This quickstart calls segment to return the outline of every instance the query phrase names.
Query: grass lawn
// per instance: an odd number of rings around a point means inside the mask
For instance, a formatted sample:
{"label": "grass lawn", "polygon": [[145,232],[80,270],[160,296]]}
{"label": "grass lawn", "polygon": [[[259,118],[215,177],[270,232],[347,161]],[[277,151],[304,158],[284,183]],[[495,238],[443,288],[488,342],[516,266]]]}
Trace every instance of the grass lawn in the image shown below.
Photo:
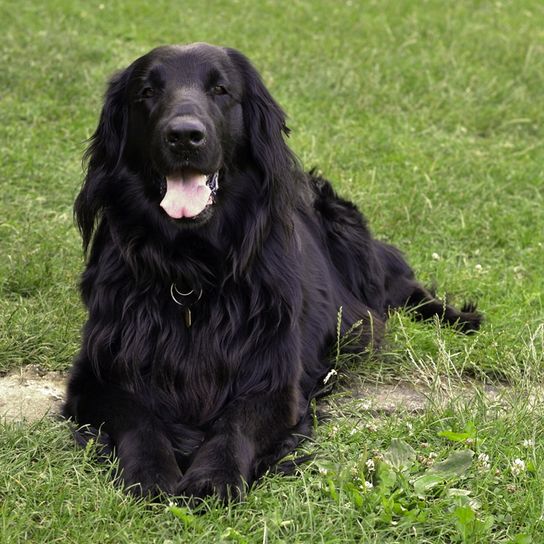
{"label": "grass lawn", "polygon": [[[220,507],[210,500],[198,514],[185,508],[132,501],[110,483],[107,466],[95,463],[92,449],[76,450],[65,424],[46,420],[33,424],[0,424],[0,542],[134,542],[373,542],[538,544],[544,541],[544,405],[538,400],[544,367],[544,4],[539,0],[499,1],[397,0],[375,1],[164,1],[82,2],[1,0],[0,7],[0,373],[33,363],[49,370],[67,370],[77,349],[84,313],[75,287],[83,264],[80,241],[72,220],[72,204],[82,179],[81,155],[96,124],[106,77],[158,44],[204,41],[236,47],[251,57],[273,94],[289,114],[293,148],[307,167],[317,166],[364,210],[376,235],[401,247],[422,279],[457,304],[465,298],[477,300],[487,319],[482,331],[470,339],[430,324],[415,324],[402,314],[391,319],[384,351],[369,358],[337,358],[342,384],[407,381],[431,386],[431,408],[422,413],[375,414],[360,398],[332,398],[329,409],[335,417],[316,427],[316,441],[304,446],[317,457],[294,477],[267,476],[243,504]],[[490,400],[477,393],[472,402],[440,402],[443,390],[453,390],[460,382],[470,382],[478,393],[482,384],[504,382],[512,386],[501,398]]]}

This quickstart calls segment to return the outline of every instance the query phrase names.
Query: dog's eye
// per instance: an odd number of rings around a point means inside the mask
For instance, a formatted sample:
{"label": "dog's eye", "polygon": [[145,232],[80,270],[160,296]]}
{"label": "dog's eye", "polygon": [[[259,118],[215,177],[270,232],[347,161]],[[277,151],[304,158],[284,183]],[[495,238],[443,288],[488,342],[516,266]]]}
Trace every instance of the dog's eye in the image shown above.
{"label": "dog's eye", "polygon": [[227,94],[227,91],[225,87],[221,85],[216,85],[211,88],[211,93],[214,95],[222,95]]}
{"label": "dog's eye", "polygon": [[155,94],[155,90],[151,87],[146,87],[141,91],[140,96],[143,98],[150,98],[154,96]]}

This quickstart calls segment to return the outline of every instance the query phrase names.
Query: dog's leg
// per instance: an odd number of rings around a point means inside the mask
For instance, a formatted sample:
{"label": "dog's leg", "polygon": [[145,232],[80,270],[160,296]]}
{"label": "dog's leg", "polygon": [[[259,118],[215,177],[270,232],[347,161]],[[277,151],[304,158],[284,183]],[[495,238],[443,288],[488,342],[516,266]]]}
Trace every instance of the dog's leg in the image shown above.
{"label": "dog's leg", "polygon": [[297,396],[293,390],[285,390],[272,393],[264,393],[238,400],[231,404],[212,426],[205,441],[196,453],[189,468],[183,477],[179,491],[184,496],[199,498],[215,494],[223,500],[238,498],[243,495],[245,487],[251,485],[256,476],[257,465],[260,460],[278,450],[278,446],[289,439],[299,419]]}
{"label": "dog's leg", "polygon": [[483,318],[481,314],[476,311],[476,305],[469,303],[464,305],[460,310],[435,297],[431,292],[420,284],[415,278],[413,272],[400,252],[394,247],[375,240],[376,250],[385,269],[386,303],[388,308],[393,309],[404,307],[410,309],[417,319],[426,320],[436,316],[443,322],[455,327],[462,332],[469,333],[479,329]]}
{"label": "dog's leg", "polygon": [[133,395],[114,386],[103,382],[99,383],[90,370],[80,361],[69,382],[67,400],[64,410],[64,416],[73,418],[80,425],[88,424],[107,433],[118,457],[121,478],[128,490],[135,495],[155,496],[161,493],[174,494],[181,478],[181,472],[176,461],[173,448],[161,421]]}
{"label": "dog's leg", "polygon": [[417,319],[426,320],[430,319],[436,316],[443,322],[448,324],[465,333],[470,333],[479,329],[483,318],[481,314],[477,312],[475,304],[467,303],[460,309],[454,307],[441,300],[434,297],[432,293],[417,282],[417,281],[413,280],[407,282],[406,288],[410,292],[403,305],[412,310]]}

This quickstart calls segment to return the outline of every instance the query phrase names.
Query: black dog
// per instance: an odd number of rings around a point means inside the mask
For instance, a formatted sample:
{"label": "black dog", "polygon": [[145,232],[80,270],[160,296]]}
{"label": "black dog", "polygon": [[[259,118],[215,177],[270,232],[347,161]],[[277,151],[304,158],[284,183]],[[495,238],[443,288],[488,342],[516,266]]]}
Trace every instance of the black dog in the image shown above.
{"label": "black dog", "polygon": [[309,401],[319,390],[330,367],[327,356],[336,331],[338,310],[342,307],[342,330],[360,320],[359,350],[379,343],[389,309],[406,305],[422,320],[435,315],[467,332],[479,328],[481,317],[471,305],[460,311],[437,300],[419,284],[398,250],[373,239],[355,205],[336,196],[327,180],[301,170],[285,142],[285,116],[248,60],[235,50],[200,44],[156,48],[111,79],[99,123],[88,151],[88,172],[74,209],[89,259],[81,283],[81,293],[89,312],[80,352],[70,377],[65,415],[102,431],[118,456],[124,482],[136,493],[165,493],[200,497],[215,493],[224,498],[238,493],[292,449],[309,429]]}

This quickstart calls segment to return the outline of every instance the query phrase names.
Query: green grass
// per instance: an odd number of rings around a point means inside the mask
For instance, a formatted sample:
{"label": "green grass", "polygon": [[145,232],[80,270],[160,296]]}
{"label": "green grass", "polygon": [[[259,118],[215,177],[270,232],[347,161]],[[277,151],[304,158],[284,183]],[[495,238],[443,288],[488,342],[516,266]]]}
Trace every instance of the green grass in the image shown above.
{"label": "green grass", "polygon": [[[266,476],[242,504],[222,507],[210,499],[197,513],[185,507],[134,501],[110,484],[111,468],[93,462],[92,451],[78,450],[69,442],[67,425],[42,421],[30,426],[5,425],[0,435],[0,542],[99,542],[103,543],[166,542],[374,542],[413,542],[418,543],[457,542],[540,542],[544,531],[542,493],[544,447],[538,440],[544,431],[543,419],[530,403],[508,398],[490,404],[477,397],[471,405],[451,405],[416,416],[407,414],[377,418],[364,411],[361,401],[332,403],[336,417],[317,427],[316,444],[306,446],[317,455],[315,462],[305,465],[295,477]],[[435,467],[455,454],[466,462],[446,472]],[[516,458],[524,462],[519,473],[515,473]]]}
{"label": "green grass", "polygon": [[[484,399],[469,406],[439,406],[424,414],[379,418],[376,431],[351,430],[370,415],[355,406],[339,402],[334,420],[318,428],[315,466],[306,467],[297,478],[268,477],[244,504],[181,519],[163,506],[134,503],[109,484],[106,470],[72,447],[66,426],[44,421],[33,426],[8,424],[0,435],[0,542],[214,542],[219,540],[245,542],[542,542],[542,411],[526,394],[542,380],[543,358],[544,180],[543,118],[544,60],[544,5],[539,1],[368,1],[324,2],[223,1],[149,2],[19,2],[4,0],[0,4],[0,158],[0,372],[35,363],[46,369],[67,369],[77,348],[84,315],[76,288],[83,262],[71,208],[82,178],[81,155],[97,120],[106,77],[155,45],[199,40],[236,47],[250,55],[272,92],[289,114],[292,146],[307,168],[316,165],[365,211],[377,236],[401,246],[421,278],[458,303],[466,298],[477,299],[487,318],[482,333],[468,339],[432,325],[413,324],[404,314],[391,319],[384,351],[366,360],[338,361],[362,380],[427,382],[437,392],[459,380],[506,381],[514,386],[506,410]],[[415,450],[417,458],[394,482],[359,494],[360,469],[374,450],[384,456],[394,438],[401,438]],[[470,447],[475,452],[472,464],[461,476],[441,481],[429,496],[418,497],[411,482],[423,474],[430,450],[440,459]],[[437,434],[474,428],[478,439],[456,442]],[[526,470],[514,478],[509,467],[516,457],[526,461]],[[476,461],[481,452],[490,456],[491,468],[485,472]],[[448,491],[453,485],[471,493],[465,499]],[[537,440],[534,446],[523,448],[523,440]]]}

